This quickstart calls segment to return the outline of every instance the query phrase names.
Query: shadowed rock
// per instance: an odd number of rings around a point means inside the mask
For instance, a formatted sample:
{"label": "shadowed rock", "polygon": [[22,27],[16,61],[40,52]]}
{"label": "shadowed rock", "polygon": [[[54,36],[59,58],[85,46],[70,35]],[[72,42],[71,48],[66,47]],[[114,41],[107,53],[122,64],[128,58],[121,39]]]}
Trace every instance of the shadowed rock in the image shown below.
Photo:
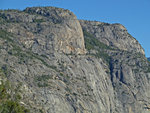
{"label": "shadowed rock", "polygon": [[[144,54],[144,51],[138,41],[129,34],[124,26],[120,24],[111,24],[99,22],[80,20],[78,21],[75,15],[68,10],[52,7],[31,7],[22,11],[14,10],[0,10],[0,67],[6,78],[20,87],[21,93],[21,98],[18,102],[22,104],[29,109],[31,113],[107,113],[149,113],[150,107],[150,64]],[[4,80],[0,74],[0,85]]]}

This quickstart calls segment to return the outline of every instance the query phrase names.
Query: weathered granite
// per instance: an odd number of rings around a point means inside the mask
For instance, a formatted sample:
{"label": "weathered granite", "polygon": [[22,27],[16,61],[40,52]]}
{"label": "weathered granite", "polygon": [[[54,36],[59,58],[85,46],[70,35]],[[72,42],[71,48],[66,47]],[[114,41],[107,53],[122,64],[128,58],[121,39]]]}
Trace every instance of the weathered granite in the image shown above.
{"label": "weathered granite", "polygon": [[111,24],[105,23],[94,21],[90,21],[80,20],[81,25],[83,29],[92,34],[100,41],[108,45],[109,46],[111,46],[117,48],[121,50],[123,50],[142,53],[143,54],[145,54],[144,50],[136,39],[131,36],[127,31],[127,30],[123,25],[119,24]]}
{"label": "weathered granite", "polygon": [[[23,11],[10,10],[0,11],[0,66],[7,76],[6,77],[12,82],[17,83],[21,83],[22,96],[21,103],[29,109],[33,113],[41,113],[39,112],[48,113],[150,113],[150,64],[144,56],[144,51],[138,41],[128,34],[126,28],[119,24],[110,24],[80,20],[80,24],[79,22],[74,14],[68,10],[51,7],[34,7],[32,8],[28,8]],[[93,38],[101,42],[96,44],[103,44],[102,49],[100,45],[92,45],[91,50],[85,50],[85,45],[87,40],[83,40],[88,36],[84,36],[82,29],[92,34],[87,38]]]}

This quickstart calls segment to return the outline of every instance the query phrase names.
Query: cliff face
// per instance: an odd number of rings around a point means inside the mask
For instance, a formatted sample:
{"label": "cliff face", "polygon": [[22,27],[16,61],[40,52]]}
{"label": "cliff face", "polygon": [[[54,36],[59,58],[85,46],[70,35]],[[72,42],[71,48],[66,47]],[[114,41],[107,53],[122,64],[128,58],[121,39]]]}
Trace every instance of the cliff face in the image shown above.
{"label": "cliff face", "polygon": [[9,28],[7,28],[7,25],[5,26],[8,32],[15,33],[13,34],[17,35],[21,43],[27,48],[31,48],[34,53],[37,53],[44,54],[43,51],[47,53],[53,53],[53,51],[61,52],[64,53],[68,54],[72,53],[85,54],[84,39],[81,26],[80,26],[79,22],[74,14],[67,10],[51,7],[49,8],[28,8],[23,11],[24,12],[16,11],[1,11],[0,14],[3,19],[7,22],[11,23],[12,24],[8,24]]}
{"label": "cliff face", "polygon": [[[82,20],[78,21],[75,15],[70,11],[58,8],[50,7],[35,7],[33,8],[28,8],[23,11],[11,10],[0,11],[0,64],[1,70],[5,73],[5,77],[16,86],[20,85],[21,95],[20,103],[31,112],[40,113],[40,112],[47,113],[150,113],[150,62],[145,58],[143,49],[136,39],[129,35],[125,27],[120,24],[109,24],[98,22],[86,21]],[[0,84],[3,79],[4,78],[0,77]]]}
{"label": "cliff face", "polygon": [[99,22],[89,21],[80,20],[81,25],[83,29],[90,33],[94,36],[95,36],[95,38],[109,46],[123,50],[133,52],[138,52],[144,55],[145,53],[143,49],[136,39],[131,36],[127,31],[127,30],[123,25],[119,24],[111,24]]}

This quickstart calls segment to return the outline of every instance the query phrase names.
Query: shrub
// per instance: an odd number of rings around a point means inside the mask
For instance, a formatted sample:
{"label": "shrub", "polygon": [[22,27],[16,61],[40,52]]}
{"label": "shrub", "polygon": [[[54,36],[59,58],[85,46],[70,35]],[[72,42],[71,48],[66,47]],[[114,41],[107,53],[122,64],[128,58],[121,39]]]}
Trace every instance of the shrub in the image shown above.
{"label": "shrub", "polygon": [[52,77],[49,75],[41,75],[43,76],[38,76],[36,79],[36,81],[46,81]]}
{"label": "shrub", "polygon": [[38,87],[48,87],[49,86],[48,81],[48,80],[52,78],[52,76],[50,75],[41,75],[43,76],[39,76],[35,77],[35,82],[36,82]]}
{"label": "shrub", "polygon": [[84,30],[83,31],[85,38],[85,46],[87,50],[96,49],[96,48],[101,49],[112,49],[112,48],[101,42],[97,39],[91,34]]}
{"label": "shrub", "polygon": [[11,100],[7,100],[3,102],[0,104],[0,113],[25,113],[30,112],[22,106],[17,102]]}
{"label": "shrub", "polygon": [[10,42],[13,42],[13,40],[9,37],[12,36],[12,34],[4,30],[0,29],[0,38],[4,39]]}
{"label": "shrub", "polygon": [[149,73],[150,73],[150,66],[149,66],[146,72]]}
{"label": "shrub", "polygon": [[89,54],[92,55],[98,58],[103,58],[109,65],[110,57],[106,52],[103,51],[106,50],[112,50],[114,49],[101,42],[97,39],[91,34],[84,30],[83,31],[85,38],[85,47],[88,51],[92,50],[96,50],[98,52],[94,54]]}
{"label": "shrub", "polygon": [[34,19],[33,22],[37,23],[41,23],[46,21],[43,19]]}
{"label": "shrub", "polygon": [[17,90],[13,88],[9,81],[4,79],[5,75],[4,75],[3,71],[0,70],[0,78],[2,78],[0,86],[0,113],[26,113],[30,111],[28,110],[23,106],[19,104],[19,102],[21,98],[21,97],[17,91],[18,89]]}

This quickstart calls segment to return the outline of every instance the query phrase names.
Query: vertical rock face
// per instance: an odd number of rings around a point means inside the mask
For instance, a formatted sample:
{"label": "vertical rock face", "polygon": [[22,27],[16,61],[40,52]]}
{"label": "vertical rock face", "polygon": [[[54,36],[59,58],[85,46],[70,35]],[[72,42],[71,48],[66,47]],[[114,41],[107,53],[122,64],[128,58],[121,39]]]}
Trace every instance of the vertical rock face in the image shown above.
{"label": "vertical rock face", "polygon": [[[63,52],[68,54],[72,53],[83,54],[85,53],[84,41],[82,29],[79,22],[74,14],[68,10],[66,10],[58,8],[50,7],[46,7],[48,8],[27,8],[24,12],[36,14],[46,17],[49,22],[44,25],[41,25],[42,28],[41,29],[40,33],[44,34],[49,35],[49,37],[55,42],[49,42],[51,43],[55,46],[53,47],[56,51]],[[48,23],[51,22],[51,24]]]}
{"label": "vertical rock face", "polygon": [[[0,11],[0,86],[5,80],[2,78],[7,78],[10,82],[15,83],[16,87],[19,85],[21,92],[20,93],[22,98],[18,102],[20,103],[30,110],[31,113],[110,113],[150,113],[150,63],[144,55],[144,51],[140,44],[133,38],[121,24],[108,24],[100,22],[95,22],[80,20],[80,24],[79,22],[74,14],[67,10],[53,7],[34,7],[32,8],[28,8],[23,11],[13,10]],[[1,71],[7,76],[1,78]],[[1,109],[1,102],[0,107]]]}
{"label": "vertical rock face", "polygon": [[36,8],[28,8],[23,11],[25,12],[13,11],[8,12],[2,11],[1,12],[0,11],[1,17],[7,21],[18,23],[20,24],[18,24],[10,26],[11,27],[7,30],[9,31],[16,34],[24,45],[28,48],[32,48],[33,52],[43,54],[44,52],[48,53],[53,52],[62,52],[68,54],[72,53],[77,54],[83,54],[85,53],[84,40],[82,29],[79,22],[74,14],[68,10],[57,8],[52,7],[40,8],[34,7]]}
{"label": "vertical rock face", "polygon": [[108,45],[108,46],[112,46],[119,49],[128,51],[133,52],[138,52],[144,55],[145,53],[143,49],[136,39],[134,38],[129,34],[124,26],[120,24],[111,24],[99,22],[89,21],[80,20],[81,25],[83,28],[85,30],[92,34],[100,41]]}

